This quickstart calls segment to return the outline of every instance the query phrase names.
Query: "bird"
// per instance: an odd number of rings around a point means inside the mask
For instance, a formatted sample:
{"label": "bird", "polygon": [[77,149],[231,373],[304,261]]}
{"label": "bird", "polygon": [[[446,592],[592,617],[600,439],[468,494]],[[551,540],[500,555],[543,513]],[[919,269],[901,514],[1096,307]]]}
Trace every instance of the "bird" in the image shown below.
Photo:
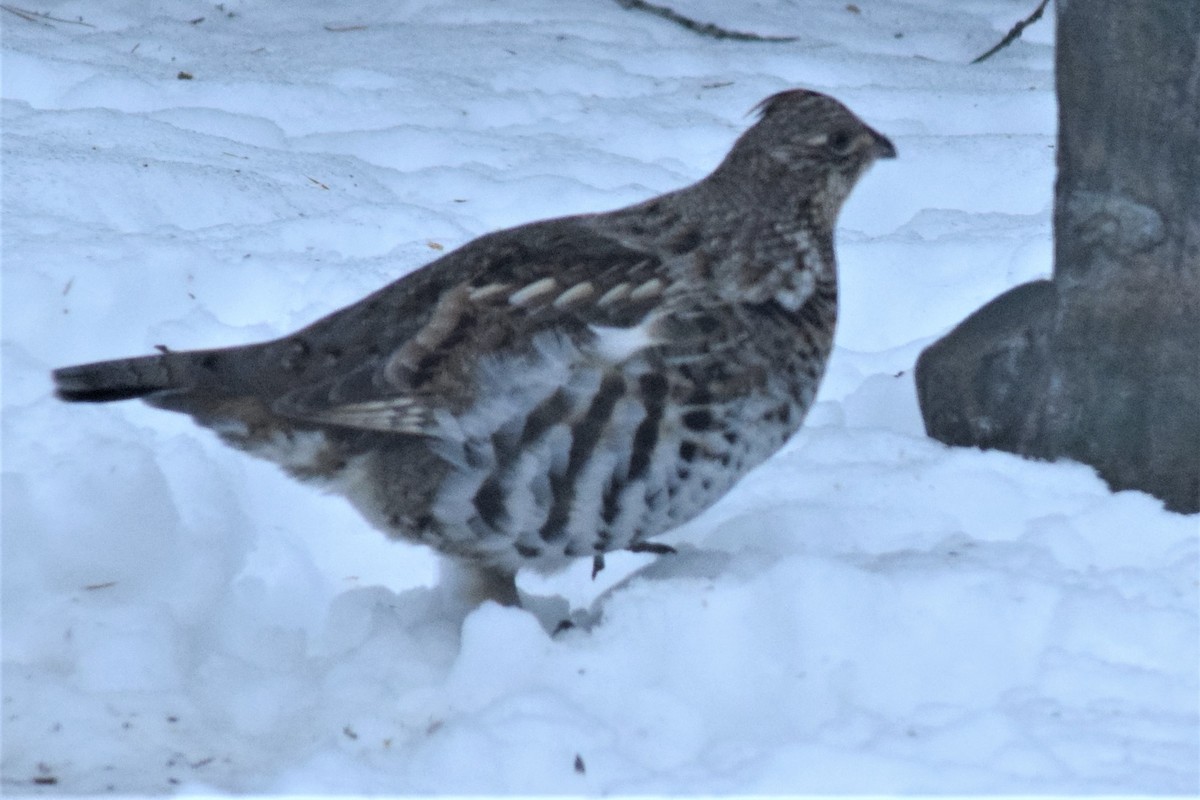
{"label": "bird", "polygon": [[516,575],[525,568],[551,574],[584,557],[600,568],[605,553],[621,550],[670,552],[652,539],[699,515],[800,429],[830,357],[837,314],[836,219],[853,186],[875,160],[896,158],[894,144],[829,94],[792,88],[768,97],[751,110],[755,118],[713,172],[691,185],[618,210],[543,220],[485,234],[290,335],[264,342],[217,349],[176,351],[56,369],[52,376],[61,401],[95,403],[140,398],[154,407],[187,414],[232,446],[280,465],[289,475],[345,497],[367,521],[392,538],[425,544],[444,556],[444,580],[471,607],[487,601],[519,607]]}

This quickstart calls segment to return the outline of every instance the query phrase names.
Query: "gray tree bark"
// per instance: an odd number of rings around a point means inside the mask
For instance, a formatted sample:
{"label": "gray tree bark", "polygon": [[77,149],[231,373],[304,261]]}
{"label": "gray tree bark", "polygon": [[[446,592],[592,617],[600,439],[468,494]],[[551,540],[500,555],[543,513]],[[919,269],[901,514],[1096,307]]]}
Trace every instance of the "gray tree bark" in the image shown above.
{"label": "gray tree bark", "polygon": [[1059,103],[1058,172],[1055,200],[1055,262],[1052,280],[1021,285],[990,302],[921,354],[916,371],[919,398],[928,434],[949,444],[1002,449],[1042,459],[1069,457],[1094,466],[1113,489],[1140,489],[1160,497],[1173,511],[1200,512],[1200,1],[1188,0],[1058,0],[1057,11],[1056,85]]}

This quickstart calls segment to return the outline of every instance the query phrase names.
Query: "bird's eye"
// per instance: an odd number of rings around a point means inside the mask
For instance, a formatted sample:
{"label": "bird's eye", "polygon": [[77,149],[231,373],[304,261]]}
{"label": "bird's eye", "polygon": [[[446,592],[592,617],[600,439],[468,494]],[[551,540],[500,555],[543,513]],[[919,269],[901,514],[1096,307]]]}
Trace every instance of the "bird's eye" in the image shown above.
{"label": "bird's eye", "polygon": [[841,154],[845,154],[851,148],[854,138],[850,131],[843,129],[838,129],[829,135],[827,141],[827,145],[834,153]]}

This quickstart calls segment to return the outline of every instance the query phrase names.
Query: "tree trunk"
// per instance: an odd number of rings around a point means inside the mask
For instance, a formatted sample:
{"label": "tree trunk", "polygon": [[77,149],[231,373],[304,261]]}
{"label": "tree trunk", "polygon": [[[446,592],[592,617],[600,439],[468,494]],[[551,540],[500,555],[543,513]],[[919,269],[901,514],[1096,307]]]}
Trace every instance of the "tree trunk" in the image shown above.
{"label": "tree trunk", "polygon": [[1056,79],[1059,107],[1058,166],[1054,217],[1056,248],[1053,280],[1022,285],[990,302],[920,356],[916,375],[923,416],[929,435],[951,444],[994,447],[1040,458],[1068,457],[1093,465],[1114,489],[1141,489],[1162,498],[1171,510],[1200,512],[1200,3],[1195,0],[1058,0]]}

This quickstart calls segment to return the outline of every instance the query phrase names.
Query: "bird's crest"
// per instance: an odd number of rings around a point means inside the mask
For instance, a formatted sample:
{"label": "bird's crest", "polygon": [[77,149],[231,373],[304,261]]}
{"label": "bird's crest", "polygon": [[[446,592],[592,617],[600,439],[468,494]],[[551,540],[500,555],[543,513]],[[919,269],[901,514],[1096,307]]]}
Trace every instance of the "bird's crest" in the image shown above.
{"label": "bird's crest", "polygon": [[750,110],[747,115],[756,115],[759,120],[763,119],[778,110],[785,104],[797,103],[803,100],[814,100],[818,99],[833,100],[828,95],[811,90],[803,89],[789,89],[774,94],[761,101]]}

